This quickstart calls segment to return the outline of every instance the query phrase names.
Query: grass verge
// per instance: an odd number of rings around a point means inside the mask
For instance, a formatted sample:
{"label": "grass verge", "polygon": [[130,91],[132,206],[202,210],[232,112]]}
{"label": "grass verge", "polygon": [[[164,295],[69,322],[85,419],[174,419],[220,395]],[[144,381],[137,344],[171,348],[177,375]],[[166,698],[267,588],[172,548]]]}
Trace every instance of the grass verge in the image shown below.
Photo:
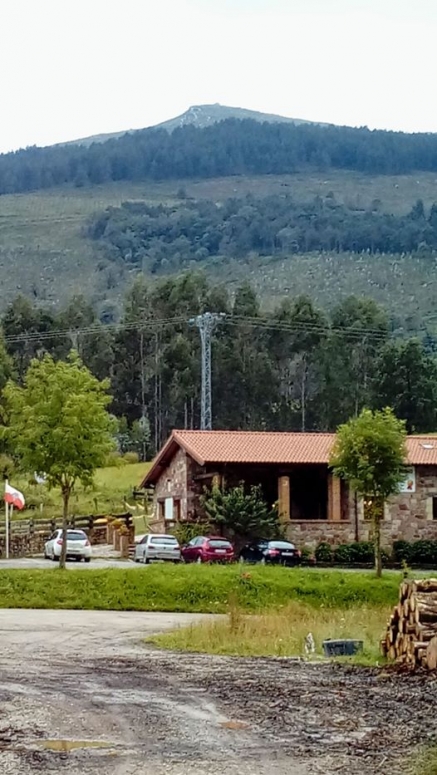
{"label": "grass verge", "polygon": [[228,616],[224,619],[205,622],[151,638],[152,642],[164,648],[223,655],[258,657],[265,656],[305,656],[305,639],[309,632],[313,635],[316,649],[312,659],[323,658],[323,640],[330,638],[358,638],[363,640],[363,652],[348,661],[374,665],[381,661],[379,642],[387,622],[387,607],[360,606],[346,609],[315,608],[294,600],[279,610],[248,616],[237,606],[231,606]]}
{"label": "grass verge", "polygon": [[0,608],[60,608],[215,613],[226,613],[232,600],[236,601],[242,612],[252,613],[281,608],[296,600],[314,611],[318,618],[325,609],[328,620],[336,609],[377,608],[388,608],[396,602],[401,574],[387,572],[379,581],[371,573],[256,567],[246,572],[235,566],[168,566],[156,565],[145,568],[59,571],[54,569],[40,570],[0,570]]}

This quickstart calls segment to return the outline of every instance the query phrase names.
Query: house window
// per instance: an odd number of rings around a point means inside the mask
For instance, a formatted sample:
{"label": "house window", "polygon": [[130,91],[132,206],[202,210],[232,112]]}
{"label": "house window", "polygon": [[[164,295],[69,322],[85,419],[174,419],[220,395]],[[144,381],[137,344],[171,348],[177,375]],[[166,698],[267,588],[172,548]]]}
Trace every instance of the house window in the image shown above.
{"label": "house window", "polygon": [[437,520],[437,498],[435,495],[432,499],[432,516],[433,520]]}

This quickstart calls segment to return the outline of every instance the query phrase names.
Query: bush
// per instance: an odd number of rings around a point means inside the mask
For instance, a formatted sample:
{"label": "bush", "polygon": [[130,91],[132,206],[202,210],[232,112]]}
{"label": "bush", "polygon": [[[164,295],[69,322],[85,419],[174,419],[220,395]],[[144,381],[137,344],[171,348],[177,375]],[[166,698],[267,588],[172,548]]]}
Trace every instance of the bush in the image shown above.
{"label": "bush", "polygon": [[334,563],[341,565],[350,565],[352,562],[352,558],[351,545],[347,544],[341,544],[335,548],[334,553]]}
{"label": "bush", "polygon": [[419,540],[414,542],[411,547],[411,563],[418,565],[437,565],[437,540]]}
{"label": "bush", "polygon": [[118,452],[114,451],[107,456],[105,463],[105,467],[116,467],[127,464],[126,462]]}
{"label": "bush", "polygon": [[400,563],[404,562],[408,564],[412,563],[412,543],[404,540],[398,540],[393,543],[393,557],[394,561]]}
{"label": "bush", "polygon": [[396,562],[401,563],[405,563],[408,565],[428,565],[437,566],[437,540],[427,540],[423,539],[413,542],[402,540],[395,541],[393,545],[393,557]]}
{"label": "bush", "polygon": [[331,546],[326,542],[320,542],[316,548],[315,552],[315,556],[318,563],[322,563],[327,564],[332,563],[333,559],[333,551]]}
{"label": "bush", "polygon": [[123,454],[123,461],[128,464],[135,464],[139,462],[139,456],[137,452],[130,451]]}
{"label": "bush", "polygon": [[302,564],[306,565],[310,565],[315,563],[315,554],[313,549],[309,547],[306,546],[301,549],[302,563]]}
{"label": "bush", "polygon": [[211,527],[204,522],[200,523],[194,522],[180,522],[170,531],[176,538],[181,546],[188,544],[194,537],[201,535],[207,535],[211,533]]}

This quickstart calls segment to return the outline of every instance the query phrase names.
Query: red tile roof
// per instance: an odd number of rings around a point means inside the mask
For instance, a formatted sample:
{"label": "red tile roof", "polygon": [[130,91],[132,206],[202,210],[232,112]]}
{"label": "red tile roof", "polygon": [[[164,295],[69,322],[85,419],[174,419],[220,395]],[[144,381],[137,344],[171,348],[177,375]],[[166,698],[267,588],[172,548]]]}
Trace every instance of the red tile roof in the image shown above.
{"label": "red tile roof", "polygon": [[[154,461],[142,484],[142,487],[156,482],[171,460],[178,448],[183,448],[201,467],[207,463],[262,464],[290,465],[297,464],[328,464],[331,450],[335,439],[335,434],[329,433],[250,432],[246,431],[194,431],[180,430],[174,431]],[[407,440],[408,464],[413,465],[437,465],[437,437],[409,436]]]}

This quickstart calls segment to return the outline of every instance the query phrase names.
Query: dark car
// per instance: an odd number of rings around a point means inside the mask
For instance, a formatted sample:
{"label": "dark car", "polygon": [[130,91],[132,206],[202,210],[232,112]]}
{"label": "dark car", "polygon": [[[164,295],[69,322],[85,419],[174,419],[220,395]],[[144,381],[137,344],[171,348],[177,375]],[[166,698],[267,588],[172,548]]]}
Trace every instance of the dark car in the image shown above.
{"label": "dark car", "polygon": [[198,563],[215,562],[231,562],[234,558],[234,549],[232,544],[226,539],[219,536],[197,536],[190,541],[186,546],[182,547],[182,556],[185,562],[194,562]]}
{"label": "dark car", "polygon": [[301,552],[297,549],[293,543],[282,540],[262,540],[247,545],[242,549],[239,555],[239,559],[243,562],[269,564],[277,564],[291,566],[301,564]]}

